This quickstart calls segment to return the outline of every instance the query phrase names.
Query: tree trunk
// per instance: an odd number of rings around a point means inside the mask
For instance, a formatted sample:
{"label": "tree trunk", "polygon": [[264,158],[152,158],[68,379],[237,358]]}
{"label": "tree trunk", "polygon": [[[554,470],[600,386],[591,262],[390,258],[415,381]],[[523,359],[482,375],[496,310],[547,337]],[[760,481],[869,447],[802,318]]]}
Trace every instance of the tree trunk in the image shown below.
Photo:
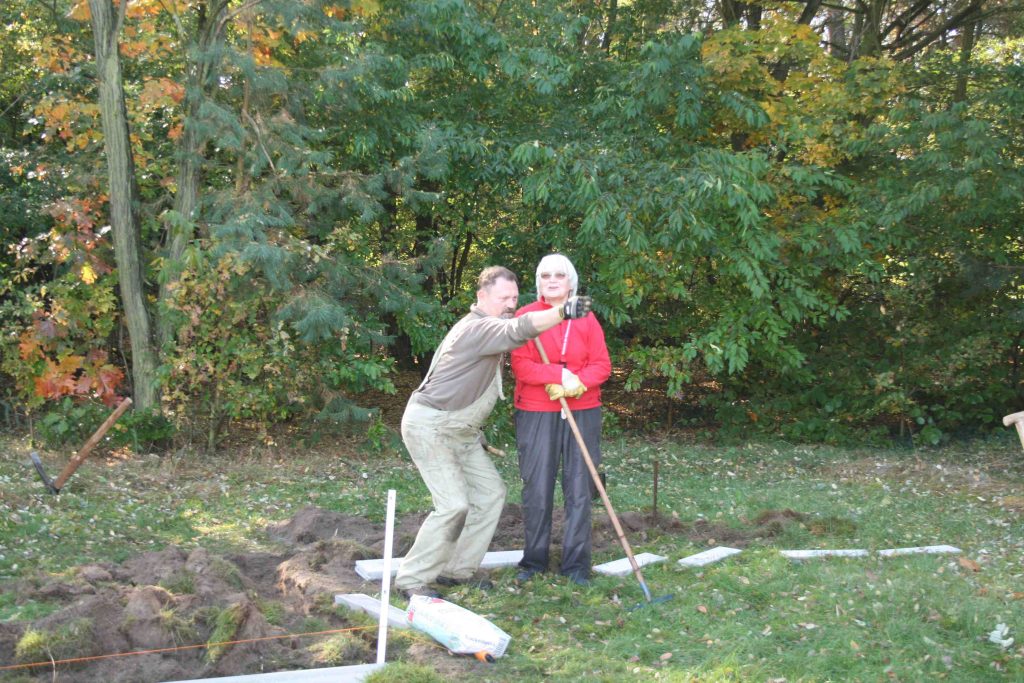
{"label": "tree trunk", "polygon": [[609,51],[617,17],[618,5],[618,0],[610,0],[609,4],[607,22],[603,37],[601,46],[605,51]]}
{"label": "tree trunk", "polygon": [[152,336],[143,282],[139,200],[122,79],[118,38],[123,20],[126,3],[122,2],[120,14],[116,14],[111,0],[89,0],[96,55],[99,100],[108,170],[110,216],[120,291],[131,348],[134,404],[142,410],[159,405],[159,391],[156,377],[157,355]]}
{"label": "tree trunk", "polygon": [[845,16],[842,11],[835,9],[830,9],[827,16],[826,23],[829,47],[828,48],[830,54],[834,57],[841,59],[845,61],[849,59],[850,49],[847,42],[847,38]]}
{"label": "tree trunk", "polygon": [[869,0],[866,4],[862,4],[865,10],[863,27],[863,31],[860,37],[859,48],[857,56],[878,57],[882,52],[882,20],[886,5],[885,0]]}
{"label": "tree trunk", "polygon": [[[159,296],[161,302],[167,301],[175,283],[180,276],[181,260],[188,245],[194,240],[196,215],[205,143],[197,130],[199,111],[213,73],[220,58],[213,49],[223,34],[222,18],[228,3],[222,0],[211,4],[201,3],[196,7],[197,19],[194,53],[187,66],[186,86],[183,110],[183,130],[177,146],[178,166],[173,209],[165,222],[167,250],[161,280]],[[158,319],[158,339],[161,349],[172,341],[174,333],[164,315]]]}
{"label": "tree trunk", "polygon": [[960,45],[958,71],[953,98],[953,103],[966,101],[969,76],[969,69],[973,48],[975,44],[978,22],[969,22],[963,28]]}

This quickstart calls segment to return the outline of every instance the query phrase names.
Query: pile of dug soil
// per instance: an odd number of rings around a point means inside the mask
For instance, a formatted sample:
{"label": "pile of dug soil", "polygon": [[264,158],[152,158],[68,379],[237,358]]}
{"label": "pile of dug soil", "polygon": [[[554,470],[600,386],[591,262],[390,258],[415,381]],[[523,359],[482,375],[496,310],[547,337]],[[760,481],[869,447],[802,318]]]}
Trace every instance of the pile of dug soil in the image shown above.
{"label": "pile of dug soil", "polygon": [[[354,570],[356,560],[382,557],[385,529],[364,519],[307,506],[289,520],[267,527],[267,536],[285,549],[278,553],[262,552],[220,555],[201,548],[187,550],[174,546],[140,555],[117,565],[108,563],[79,566],[71,578],[24,580],[0,587],[21,597],[62,605],[57,611],[35,621],[0,623],[0,663],[31,663],[153,650],[157,652],[84,661],[16,670],[13,674],[33,680],[70,683],[163,681],[367,663],[372,661],[376,645],[376,627],[345,632],[345,647],[322,648],[326,636],[302,637],[314,617],[319,630],[346,629],[354,625],[332,608],[335,593],[378,593],[379,587],[362,579]],[[742,530],[704,523],[684,524],[671,517],[654,520],[634,512],[623,512],[619,518],[632,543],[642,543],[651,533],[678,535],[700,543],[715,541],[739,546],[780,533],[784,523],[799,521],[803,516],[788,510],[764,514]],[[436,648],[412,646],[405,656],[457,677],[471,674],[480,664],[471,659],[450,659]],[[490,548],[505,551],[522,547],[523,525],[520,506],[509,504],[505,509]],[[595,554],[618,546],[617,536],[603,512],[595,510],[593,541]],[[424,514],[404,518],[396,525],[395,554],[401,556],[411,546]],[[554,512],[552,553],[557,556],[564,521],[561,509]],[[195,647],[206,643],[252,640],[226,647]]]}

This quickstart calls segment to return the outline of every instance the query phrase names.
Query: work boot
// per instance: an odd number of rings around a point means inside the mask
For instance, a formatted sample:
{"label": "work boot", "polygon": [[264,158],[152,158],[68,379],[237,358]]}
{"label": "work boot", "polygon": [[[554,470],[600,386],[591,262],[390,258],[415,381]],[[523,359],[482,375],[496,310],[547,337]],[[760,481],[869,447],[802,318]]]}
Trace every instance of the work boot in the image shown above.
{"label": "work boot", "polygon": [[572,583],[582,587],[587,587],[591,585],[587,572],[579,571],[575,571],[564,574]]}
{"label": "work boot", "polygon": [[451,587],[466,586],[486,591],[494,588],[493,582],[485,578],[476,578],[472,577],[464,578],[458,578],[443,576],[438,576],[436,580],[437,584],[444,587]]}
{"label": "work boot", "polygon": [[404,589],[400,589],[401,594],[408,600],[417,595],[432,598],[441,598],[441,594],[437,591],[429,587],[424,585]]}
{"label": "work boot", "polygon": [[515,577],[515,581],[520,583],[525,582],[529,580],[537,574],[541,573],[541,569],[531,568],[524,568],[519,571]]}

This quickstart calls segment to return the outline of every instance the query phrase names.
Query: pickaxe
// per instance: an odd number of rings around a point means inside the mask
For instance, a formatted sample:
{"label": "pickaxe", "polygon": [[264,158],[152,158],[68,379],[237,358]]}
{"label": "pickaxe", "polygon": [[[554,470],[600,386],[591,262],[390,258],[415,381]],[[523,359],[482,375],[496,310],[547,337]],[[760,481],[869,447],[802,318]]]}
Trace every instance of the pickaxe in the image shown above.
{"label": "pickaxe", "polygon": [[110,428],[117,420],[132,404],[132,398],[125,398],[114,411],[90,438],[82,448],[68,463],[58,477],[56,481],[52,481],[46,473],[42,462],[37,452],[31,451],[30,457],[37,472],[49,492],[58,495],[68,479],[84,461]]}

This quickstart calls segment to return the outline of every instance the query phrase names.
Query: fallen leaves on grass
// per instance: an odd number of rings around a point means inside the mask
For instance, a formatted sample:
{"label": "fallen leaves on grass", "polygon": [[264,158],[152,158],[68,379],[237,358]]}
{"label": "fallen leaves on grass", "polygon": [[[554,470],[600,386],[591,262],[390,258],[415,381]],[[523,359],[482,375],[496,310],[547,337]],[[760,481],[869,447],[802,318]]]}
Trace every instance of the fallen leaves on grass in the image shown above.
{"label": "fallen leaves on grass", "polygon": [[981,567],[979,563],[975,561],[965,557],[958,557],[958,563],[962,568],[967,569],[974,572],[981,572]]}
{"label": "fallen leaves on grass", "polygon": [[1011,496],[1003,496],[999,502],[1004,507],[1016,510],[1024,511],[1024,496]]}

